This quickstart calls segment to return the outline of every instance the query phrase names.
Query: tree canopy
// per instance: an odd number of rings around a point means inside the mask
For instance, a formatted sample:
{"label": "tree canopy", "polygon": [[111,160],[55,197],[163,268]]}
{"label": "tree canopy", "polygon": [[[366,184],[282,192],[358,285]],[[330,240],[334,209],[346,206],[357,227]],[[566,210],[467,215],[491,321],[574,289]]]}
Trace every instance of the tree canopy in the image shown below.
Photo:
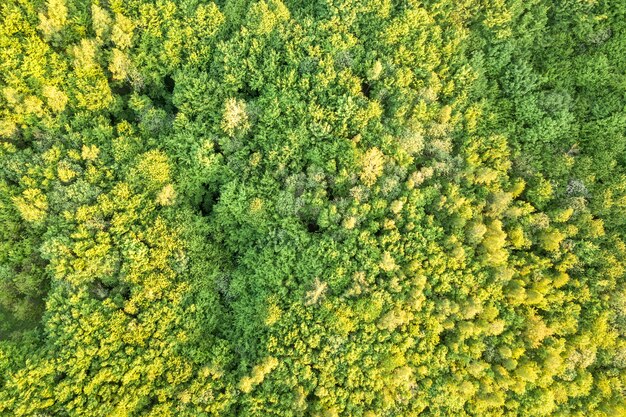
{"label": "tree canopy", "polygon": [[0,416],[282,416],[286,417],[489,416],[617,417],[626,412],[626,2],[617,0],[3,0],[0,9]]}

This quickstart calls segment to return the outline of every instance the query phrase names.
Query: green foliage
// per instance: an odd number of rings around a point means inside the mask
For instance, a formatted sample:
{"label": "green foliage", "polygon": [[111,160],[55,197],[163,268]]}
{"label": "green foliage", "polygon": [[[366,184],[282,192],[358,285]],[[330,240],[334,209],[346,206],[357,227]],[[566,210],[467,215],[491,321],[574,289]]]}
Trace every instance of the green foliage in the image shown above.
{"label": "green foliage", "polygon": [[209,2],[194,0],[5,0],[0,6],[0,268],[0,415],[119,416],[618,416],[626,414],[626,235],[626,96],[626,7],[623,1],[532,1],[240,0]]}

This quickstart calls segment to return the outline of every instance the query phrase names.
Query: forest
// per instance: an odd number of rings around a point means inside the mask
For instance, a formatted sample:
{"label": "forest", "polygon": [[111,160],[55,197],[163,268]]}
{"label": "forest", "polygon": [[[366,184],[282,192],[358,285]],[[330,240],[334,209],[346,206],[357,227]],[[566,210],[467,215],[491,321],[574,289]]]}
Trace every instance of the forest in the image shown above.
{"label": "forest", "polygon": [[0,5],[0,416],[305,417],[626,417],[626,0],[1,0]]}

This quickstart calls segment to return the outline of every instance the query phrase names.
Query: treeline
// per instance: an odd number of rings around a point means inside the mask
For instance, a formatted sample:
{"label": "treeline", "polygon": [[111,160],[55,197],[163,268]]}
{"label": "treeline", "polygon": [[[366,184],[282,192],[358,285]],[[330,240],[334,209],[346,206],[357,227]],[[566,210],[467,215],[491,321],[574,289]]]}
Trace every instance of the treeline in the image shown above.
{"label": "treeline", "polygon": [[626,414],[626,3],[619,0],[435,0],[429,1],[335,0],[179,0],[7,0],[0,5],[0,314],[0,415],[15,416],[548,416],[613,417]]}

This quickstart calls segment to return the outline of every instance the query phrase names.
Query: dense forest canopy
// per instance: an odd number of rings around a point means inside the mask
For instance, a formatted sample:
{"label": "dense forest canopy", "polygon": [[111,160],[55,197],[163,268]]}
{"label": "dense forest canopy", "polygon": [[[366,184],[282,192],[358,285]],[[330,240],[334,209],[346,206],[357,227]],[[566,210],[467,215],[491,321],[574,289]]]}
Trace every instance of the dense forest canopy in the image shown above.
{"label": "dense forest canopy", "polygon": [[626,5],[620,0],[80,0],[2,0],[0,10],[0,416],[306,416],[329,417],[452,416],[548,416],[613,417],[626,416]]}

